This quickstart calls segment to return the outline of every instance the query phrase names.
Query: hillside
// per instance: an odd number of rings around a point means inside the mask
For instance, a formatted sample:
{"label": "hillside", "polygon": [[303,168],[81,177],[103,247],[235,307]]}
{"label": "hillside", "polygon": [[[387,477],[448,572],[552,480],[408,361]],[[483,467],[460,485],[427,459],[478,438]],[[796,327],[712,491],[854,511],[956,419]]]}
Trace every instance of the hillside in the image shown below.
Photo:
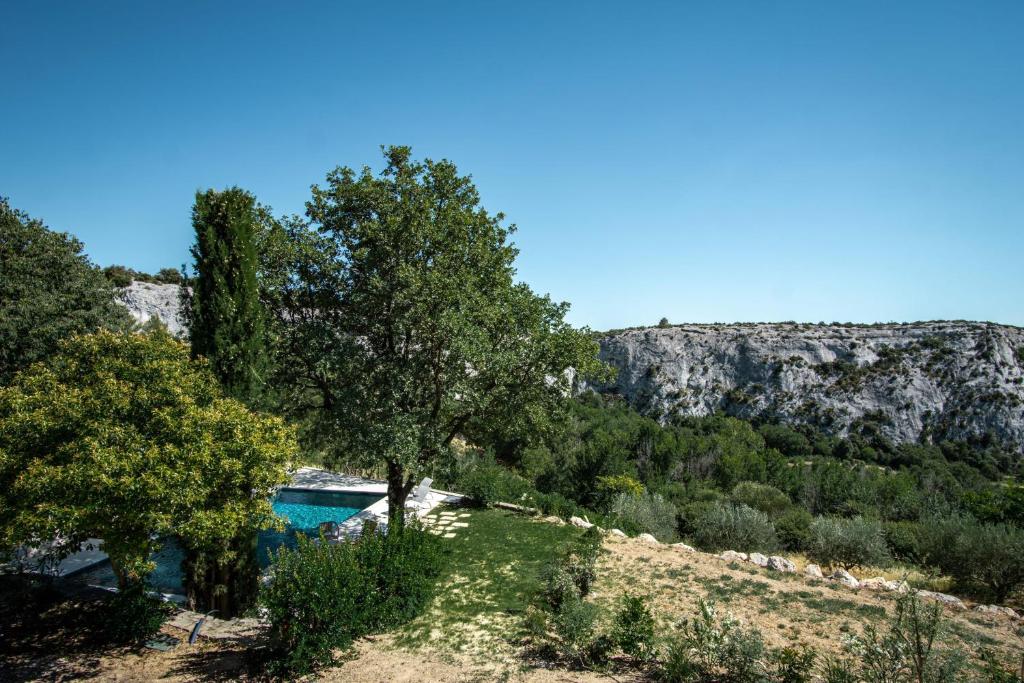
{"label": "hillside", "polygon": [[[987,323],[940,321],[908,324],[862,325],[741,324],[659,327],[611,332],[599,337],[601,358],[618,370],[613,384],[594,388],[619,393],[640,411],[662,417],[676,413],[702,417],[720,410],[743,418],[765,418],[791,424],[810,424],[836,436],[866,427],[897,443],[909,441],[981,440],[991,436],[1018,452],[1024,452],[1024,329]],[[157,316],[175,335],[183,334],[178,285],[134,282],[122,291],[123,302],[140,323]]]}
{"label": "hillside", "polygon": [[1020,452],[1024,450],[1024,329],[987,323],[957,321],[875,325],[730,324],[726,325],[684,325],[609,332],[599,339],[601,357],[619,371],[612,385],[595,388],[620,394],[638,409],[661,418],[675,413],[699,417],[721,410],[741,418],[765,418],[792,424],[809,424],[839,436],[862,427],[877,431],[894,442],[983,439],[988,434]]}

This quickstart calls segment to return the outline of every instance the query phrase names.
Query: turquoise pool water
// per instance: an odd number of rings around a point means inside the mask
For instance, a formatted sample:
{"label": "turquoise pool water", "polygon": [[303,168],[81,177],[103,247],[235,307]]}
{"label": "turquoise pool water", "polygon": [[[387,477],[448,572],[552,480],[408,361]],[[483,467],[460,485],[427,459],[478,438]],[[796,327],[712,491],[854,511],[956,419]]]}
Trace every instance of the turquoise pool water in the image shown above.
{"label": "turquoise pool water", "polygon": [[[261,531],[257,540],[257,556],[262,568],[268,566],[273,553],[282,546],[295,547],[298,532],[316,537],[320,523],[330,521],[341,523],[382,498],[382,494],[372,494],[313,491],[297,489],[281,489],[272,502],[273,511],[285,521],[286,527],[283,532]],[[153,557],[156,567],[147,580],[154,590],[169,593],[183,593],[180,565],[183,558],[183,551],[174,539],[168,539]],[[76,574],[75,579],[94,585],[116,587],[116,579],[108,563],[106,562]]]}

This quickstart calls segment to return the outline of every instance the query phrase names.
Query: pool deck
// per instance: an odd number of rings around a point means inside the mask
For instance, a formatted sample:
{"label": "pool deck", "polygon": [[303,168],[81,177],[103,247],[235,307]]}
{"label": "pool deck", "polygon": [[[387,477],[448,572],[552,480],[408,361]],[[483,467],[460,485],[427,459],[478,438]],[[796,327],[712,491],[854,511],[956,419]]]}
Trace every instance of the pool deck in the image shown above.
{"label": "pool deck", "polygon": [[[380,494],[381,498],[341,524],[341,537],[352,538],[361,534],[365,523],[371,521],[382,527],[387,526],[387,482],[369,479],[310,467],[302,467],[291,473],[289,483],[282,488],[318,491],[329,491],[349,493]],[[89,539],[79,551],[66,558],[48,572],[56,576],[69,576],[99,564],[107,560],[107,555],[99,550],[100,539]],[[424,506],[412,512],[422,517],[443,502],[455,503],[463,498],[457,494],[431,489]]]}

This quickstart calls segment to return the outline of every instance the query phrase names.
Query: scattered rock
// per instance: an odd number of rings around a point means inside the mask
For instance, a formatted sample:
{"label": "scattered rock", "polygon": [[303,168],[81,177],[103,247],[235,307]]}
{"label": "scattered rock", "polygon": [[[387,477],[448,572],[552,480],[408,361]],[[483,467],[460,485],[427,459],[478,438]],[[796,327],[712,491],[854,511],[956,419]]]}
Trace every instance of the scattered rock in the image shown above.
{"label": "scattered rock", "polygon": [[543,518],[543,521],[554,524],[559,525],[564,525],[565,523],[561,518],[557,516],[552,515]]}
{"label": "scattered rock", "polygon": [[729,550],[722,553],[719,557],[724,560],[729,562],[738,561],[747,561],[748,555],[745,553]]}
{"label": "scattered rock", "polygon": [[998,605],[979,605],[974,608],[974,611],[989,614],[1000,614],[1015,619],[1019,619],[1020,617],[1017,612],[1010,608]]}
{"label": "scattered rock", "polygon": [[779,556],[772,556],[768,558],[767,567],[770,569],[781,572],[792,573],[796,573],[796,567],[794,563],[786,558]]}
{"label": "scattered rock", "polygon": [[656,545],[660,545],[660,542],[652,535],[648,533],[640,533],[636,538],[647,543]]}
{"label": "scattered rock", "polygon": [[570,524],[579,528],[588,529],[593,526],[593,524],[581,518],[575,516],[571,516],[569,522]]}
{"label": "scattered rock", "polygon": [[680,551],[691,552],[696,552],[695,548],[684,543],[675,543],[670,546]]}
{"label": "scattered rock", "polygon": [[749,553],[748,561],[758,566],[763,567],[767,567],[768,563],[768,557],[760,553]]}
{"label": "scattered rock", "polygon": [[[879,591],[886,590],[894,590],[888,587],[890,582],[883,577],[872,577],[860,581],[860,587],[869,590]],[[891,583],[895,585],[895,581]]]}
{"label": "scattered rock", "polygon": [[611,528],[608,533],[613,536],[620,537],[628,537],[622,530],[615,528]]}
{"label": "scattered rock", "polygon": [[815,564],[808,564],[804,570],[804,574],[809,577],[819,579],[824,578],[821,570],[819,565]]}
{"label": "scattered rock", "polygon": [[828,578],[831,580],[837,581],[850,588],[857,589],[860,585],[859,581],[845,570],[841,569],[838,569],[831,574]]}
{"label": "scattered rock", "polygon": [[946,594],[924,590],[920,590],[917,595],[923,598],[937,601],[944,605],[957,610],[965,610],[966,608],[962,601],[954,596]]}

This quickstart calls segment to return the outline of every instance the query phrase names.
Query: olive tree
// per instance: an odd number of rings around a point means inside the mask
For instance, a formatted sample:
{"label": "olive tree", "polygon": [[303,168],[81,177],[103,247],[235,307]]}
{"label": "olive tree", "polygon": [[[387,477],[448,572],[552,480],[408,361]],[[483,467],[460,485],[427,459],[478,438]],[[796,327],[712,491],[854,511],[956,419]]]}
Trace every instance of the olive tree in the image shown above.
{"label": "olive tree", "polygon": [[446,454],[453,439],[473,421],[515,426],[556,410],[570,391],[574,377],[600,371],[596,346],[585,330],[576,330],[564,321],[569,306],[535,294],[526,284],[514,282],[516,249],[508,240],[515,226],[503,226],[504,216],[485,211],[473,183],[449,161],[411,161],[409,147],[386,148],[387,165],[381,174],[339,167],[328,174],[325,186],[314,186],[307,207],[308,226],[292,220],[286,228],[292,245],[284,277],[271,278],[278,299],[267,307],[277,312],[278,365],[288,376],[295,401],[315,413],[317,423],[337,444],[367,463],[383,463],[387,473],[390,519],[402,520],[406,497],[421,475]]}
{"label": "olive tree", "polygon": [[[277,524],[269,500],[272,489],[286,481],[286,466],[296,449],[293,435],[280,419],[255,414],[233,399],[224,398],[206,363],[190,360],[188,346],[161,332],[148,335],[101,332],[67,339],[50,359],[18,374],[11,385],[0,390],[0,548],[39,545],[59,538],[66,553],[76,549],[86,538],[99,537],[122,587],[137,585],[151,570],[150,556],[167,536],[178,536],[186,548],[202,548],[214,563],[227,566],[233,558],[230,541],[244,531]],[[231,596],[232,582],[228,579],[219,591],[218,609],[230,615],[239,596]]]}

